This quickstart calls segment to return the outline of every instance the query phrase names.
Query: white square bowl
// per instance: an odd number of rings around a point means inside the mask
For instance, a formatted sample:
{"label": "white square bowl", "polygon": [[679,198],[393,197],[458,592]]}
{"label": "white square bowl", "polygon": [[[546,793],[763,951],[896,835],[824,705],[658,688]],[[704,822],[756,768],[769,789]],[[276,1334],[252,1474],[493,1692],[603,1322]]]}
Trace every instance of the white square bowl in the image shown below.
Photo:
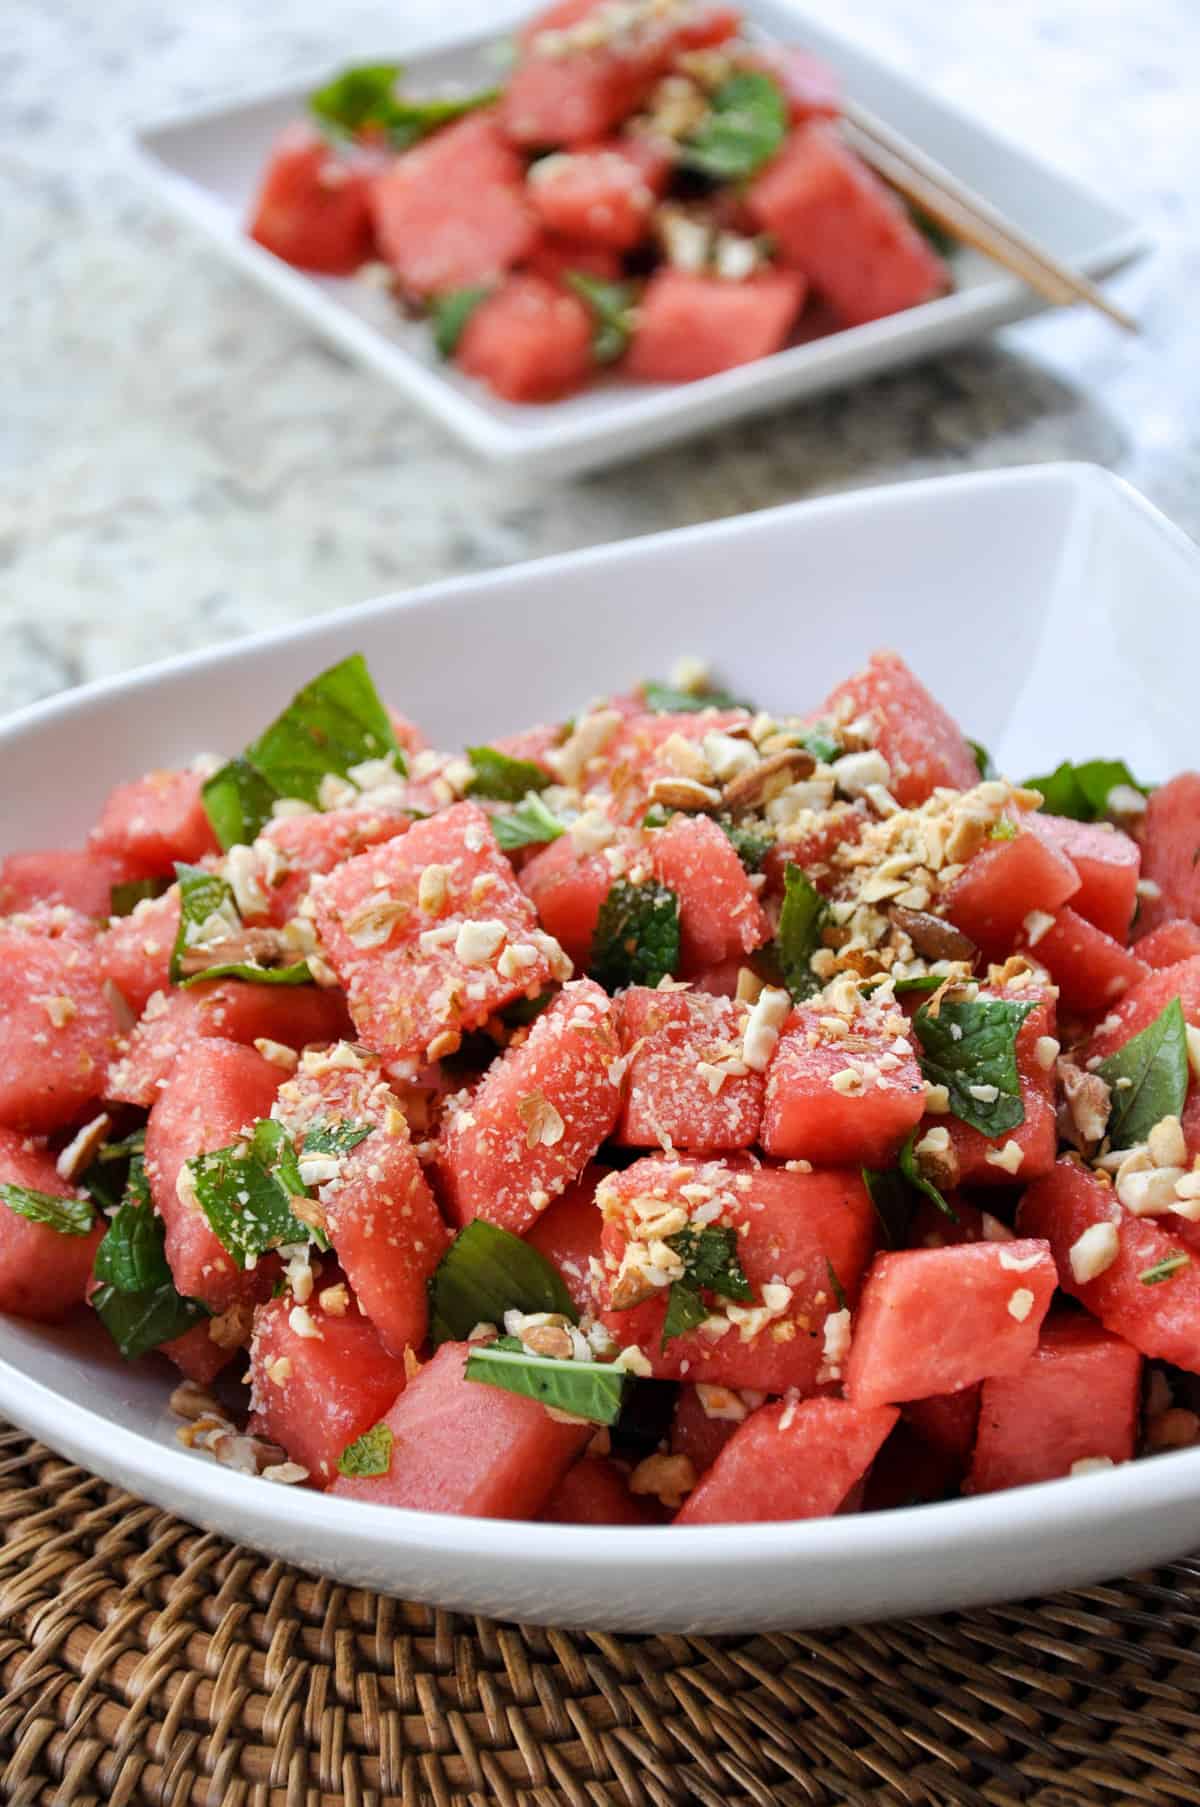
{"label": "white square bowl", "polygon": [[[1200,552],[1128,488],[1094,467],[1063,465],[927,481],[819,500],[429,587],[56,697],[0,725],[6,798],[1,851],[80,840],[111,784],[147,768],[243,744],[304,680],[355,648],[365,653],[384,693],[449,746],[491,737],[666,668],[684,650],[706,655],[735,690],[774,708],[806,706],[880,644],[898,646],[963,723],[1018,776],[1068,755],[1121,754],[1143,775],[1159,779],[1194,758],[1194,673],[1200,654]],[[126,1368],[95,1326],[63,1333],[0,1318],[0,1413],[75,1460],[208,1529],[345,1581],[475,1613],[630,1630],[747,1630],[822,1624],[957,1607],[1094,1580],[1176,1556],[1196,1545],[1200,1450],[1179,1451],[1102,1473],[945,1504],[815,1521],[680,1529],[602,1529],[455,1518],[335,1499],[228,1472],[179,1447],[165,1405],[171,1381],[156,1359]]]}
{"label": "white square bowl", "polygon": [[[955,254],[956,292],[887,318],[795,347],[690,385],[644,385],[613,376],[599,380],[584,393],[550,404],[508,404],[439,359],[426,323],[405,320],[392,299],[353,279],[323,278],[297,271],[247,238],[245,224],[272,142],[284,125],[303,114],[305,93],[331,73],[326,66],[310,82],[145,126],[133,139],[138,164],[166,203],[207,233],[222,252],[333,341],[424,407],[476,453],[516,471],[565,476],[939,352],[1046,306],[1031,290],[976,253]],[[846,91],[948,166],[1057,256],[1096,277],[1115,271],[1146,247],[1145,234],[1108,202],[895,72],[806,12],[775,0],[750,0],[746,14],[760,32],[813,49],[841,75]],[[414,92],[460,82],[467,88],[494,83],[497,63],[489,53],[504,30],[506,7],[488,35],[402,54]]]}

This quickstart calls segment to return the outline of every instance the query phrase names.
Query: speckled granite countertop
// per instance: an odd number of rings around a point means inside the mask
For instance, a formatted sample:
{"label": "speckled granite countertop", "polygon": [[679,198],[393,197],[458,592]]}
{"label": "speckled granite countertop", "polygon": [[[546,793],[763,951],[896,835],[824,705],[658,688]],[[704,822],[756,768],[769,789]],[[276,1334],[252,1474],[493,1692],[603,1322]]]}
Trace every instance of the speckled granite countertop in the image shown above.
{"label": "speckled granite countertop", "polygon": [[1200,364],[1193,298],[1200,287],[1200,116],[1195,100],[1200,26],[1195,0],[1057,0],[857,1],[847,30],[1147,219],[1161,248],[1117,289],[1145,323],[1136,341],[1079,313],[1030,323],[936,362],[553,490],[514,484],[471,462],[405,402],[327,347],[160,209],[124,166],[112,133],[130,122],[387,46],[391,38],[488,19],[487,0],[405,0],[398,13],[374,0],[166,1],[8,0],[0,13],[0,711],[93,676],[436,577],[860,484],[957,469],[1068,457],[1098,461],[1128,477],[1186,528],[1200,535]]}

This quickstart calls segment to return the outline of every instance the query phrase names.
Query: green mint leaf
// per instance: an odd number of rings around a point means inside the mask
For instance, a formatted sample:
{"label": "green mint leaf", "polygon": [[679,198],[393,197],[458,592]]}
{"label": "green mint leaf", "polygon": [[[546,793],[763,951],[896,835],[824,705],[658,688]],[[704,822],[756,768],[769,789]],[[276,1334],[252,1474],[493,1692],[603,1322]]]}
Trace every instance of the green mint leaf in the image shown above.
{"label": "green mint leaf", "polygon": [[171,1277],[164,1253],[164,1223],[144,1200],[131,1199],[119,1208],[98,1248],[94,1268],[96,1278],[126,1293],[151,1290],[170,1281]]}
{"label": "green mint leaf", "polygon": [[1182,1250],[1171,1250],[1164,1259],[1139,1273],[1139,1279],[1142,1284],[1147,1286],[1159,1284],[1172,1279],[1190,1265],[1190,1257]]}
{"label": "green mint leaf", "polygon": [[370,1136],[375,1126],[344,1119],[316,1124],[308,1129],[303,1139],[302,1150],[303,1154],[325,1154],[337,1156],[350,1152]]}
{"label": "green mint leaf", "polygon": [[304,1196],[289,1190],[284,1161],[278,1170],[271,1169],[242,1143],[202,1154],[187,1162],[195,1196],[215,1235],[240,1268],[250,1267],[259,1256],[284,1244],[307,1244],[313,1233],[292,1214],[290,1196]]}
{"label": "green mint leaf", "polygon": [[1118,1150],[1146,1141],[1152,1128],[1165,1117],[1182,1115],[1189,1083],[1186,1024],[1179,998],[1174,997],[1152,1023],[1099,1065],[1098,1072],[1111,1089],[1111,1107],[1107,1133],[1112,1147]]}
{"label": "green mint leaf", "polygon": [[384,1422],[380,1422],[349,1444],[342,1452],[337,1461],[338,1472],[343,1476],[360,1478],[381,1476],[388,1473],[391,1466],[394,1438],[390,1427]]}
{"label": "green mint leaf", "polygon": [[592,346],[593,356],[597,363],[603,365],[617,361],[627,349],[634,327],[634,309],[636,290],[633,283],[603,280],[581,271],[567,271],[565,278],[567,283],[589,307],[594,319]]}
{"label": "green mint leaf", "polygon": [[936,1018],[925,1005],[917,1013],[912,1024],[922,1047],[921,1070],[928,1083],[947,1086],[952,1114],[990,1138],[1019,1127],[1025,1116],[1015,1052],[1016,1035],[1035,1003],[980,997],[973,1000],[943,1000]]}
{"label": "green mint leaf", "polygon": [[435,1347],[445,1341],[465,1341],[478,1323],[503,1324],[504,1313],[512,1308],[523,1313],[554,1312],[576,1323],[579,1318],[565,1285],[556,1268],[529,1243],[482,1218],[474,1219],[456,1236],[429,1281],[430,1338]]}
{"label": "green mint leaf", "polygon": [[830,1287],[839,1311],[847,1309],[847,1297],[830,1258],[826,1255],[825,1262]]}
{"label": "green mint leaf", "polygon": [[611,886],[599,912],[593,940],[589,971],[610,992],[632,985],[653,987],[677,970],[680,954],[679,899],[666,887],[654,881],[638,884],[619,878]]}
{"label": "green mint leaf", "polygon": [[654,713],[698,713],[710,710],[751,709],[749,705],[720,688],[706,688],[698,691],[682,690],[654,680],[646,680],[639,688],[648,711]]}
{"label": "green mint leaf", "polygon": [[102,1145],[93,1161],[80,1177],[80,1183],[87,1191],[97,1209],[107,1214],[113,1213],[129,1195],[137,1202],[149,1203],[149,1189],[145,1174],[143,1157],[145,1132],[142,1128],[120,1141]]}
{"label": "green mint leaf", "polygon": [[280,797],[299,798],[317,807],[322,779],[331,774],[344,778],[356,764],[390,756],[400,775],[408,770],[386,711],[361,655],[353,654],[306,685],[279,716],[246,751],[245,757]]}
{"label": "green mint leaf", "polygon": [[801,1001],[812,996],[820,989],[821,983],[811,969],[811,959],[821,946],[821,933],[827,913],[826,903],[800,866],[790,863],[784,869],[785,894],[780,916],[775,948],[784,982],[794,999]]}
{"label": "green mint leaf", "polygon": [[742,71],[726,79],[711,97],[709,114],[680,148],[680,163],[717,181],[738,180],[752,175],[775,155],[785,140],[789,122],[788,104],[776,80],[761,71]]}
{"label": "green mint leaf", "polygon": [[510,813],[494,815],[492,824],[499,846],[507,852],[524,846],[546,844],[560,837],[568,826],[552,812],[536,793],[530,793]]}
{"label": "green mint leaf", "polygon": [[177,984],[182,980],[182,958],[194,946],[237,934],[242,926],[231,888],[222,876],[199,867],[179,863],[175,868],[180,890],[180,920],[169,966],[170,981]]}
{"label": "green mint leaf", "polygon": [[465,96],[417,100],[399,99],[395,102],[387,128],[388,139],[394,149],[402,151],[439,128],[492,103],[499,97],[499,88],[490,87]]}
{"label": "green mint leaf", "polygon": [[642,819],[642,827],[654,829],[665,827],[670,820],[672,813],[663,804],[653,803],[646,811]]}
{"label": "green mint leaf", "polygon": [[1097,759],[1078,764],[1065,760],[1051,774],[1026,780],[1026,786],[1042,793],[1044,810],[1048,813],[1086,822],[1103,819],[1107,816],[1109,795],[1115,787],[1124,785],[1149,795],[1149,787],[1140,784],[1123,761]]}
{"label": "green mint leaf", "polygon": [[672,1282],[668,1290],[666,1312],[661,1333],[660,1350],[665,1353],[670,1342],[675,1338],[698,1328],[709,1315],[709,1309],[698,1290],[686,1280]]}
{"label": "green mint leaf", "polygon": [[625,1372],[610,1365],[557,1360],[516,1352],[493,1344],[472,1347],[466,1360],[466,1378],[526,1396],[545,1405],[598,1424],[611,1425],[619,1416],[630,1378]]}
{"label": "green mint leaf", "polygon": [[906,1181],[930,1201],[942,1214],[956,1224],[959,1220],[958,1215],[942,1194],[937,1186],[922,1173],[915,1155],[916,1131],[913,1131],[901,1150],[898,1161],[900,1171]]}
{"label": "green mint leaf", "polygon": [[707,1288],[727,1298],[744,1303],[752,1301],[753,1292],[738,1259],[738,1234],[734,1228],[721,1226],[696,1228],[689,1226],[666,1238],[667,1244],[684,1262],[686,1283]]}
{"label": "green mint leaf", "polygon": [[829,764],[841,756],[843,748],[841,743],[827,726],[819,725],[806,731],[797,739],[797,743],[809,751],[818,763]]}
{"label": "green mint leaf", "polygon": [[136,1183],[132,1172],[125,1203],[119,1208],[96,1252],[95,1275],[100,1284],[90,1297],[92,1305],[125,1359],[132,1360],[179,1336],[210,1315],[204,1305],[178,1294],[164,1252],[165,1225],[152,1208],[139,1156],[134,1155],[133,1168],[139,1173]]}
{"label": "green mint leaf", "polygon": [[468,321],[479,305],[492,291],[487,285],[476,285],[448,292],[435,298],[431,304],[430,315],[435,346],[440,355],[445,359],[453,358]]}
{"label": "green mint leaf", "polygon": [[352,137],[369,128],[384,133],[393,149],[403,150],[434,129],[494,100],[497,90],[491,89],[468,96],[414,101],[403,98],[395,92],[403,69],[397,63],[350,66],[308,97],[309,110],[320,125],[335,138]]}
{"label": "green mint leaf", "polygon": [[235,962],[219,963],[180,981],[182,987],[187,988],[219,979],[230,978],[261,985],[290,987],[313,983],[312,973],[306,961],[301,961],[284,967],[265,967],[253,962]]}
{"label": "green mint leaf", "polygon": [[172,881],[164,876],[119,882],[110,888],[110,916],[118,918],[130,916],[140,902],[160,896],[168,889]]}
{"label": "green mint leaf", "polygon": [[522,802],[528,795],[545,789],[551,781],[548,775],[531,761],[514,758],[490,746],[474,746],[466,749],[474,774],[467,788],[472,796],[492,800],[513,803]]}
{"label": "green mint leaf", "polygon": [[172,1282],[146,1291],[123,1292],[108,1284],[101,1285],[93,1292],[90,1303],[125,1360],[133,1360],[184,1334],[211,1314],[199,1301],[179,1295]]}
{"label": "green mint leaf", "polygon": [[50,1194],[15,1184],[0,1184],[0,1200],[10,1211],[31,1221],[42,1224],[62,1235],[81,1236],[88,1234],[94,1225],[95,1213],[91,1200]]}
{"label": "green mint leaf", "polygon": [[763,823],[750,820],[739,822],[727,814],[722,814],[715,819],[733,846],[745,870],[749,873],[757,873],[775,842],[774,833]]}
{"label": "green mint leaf", "polygon": [[894,981],[893,990],[895,996],[930,994],[936,991],[945,981],[943,976],[932,974],[925,974]]}
{"label": "green mint leaf", "polygon": [[972,752],[981,781],[991,778],[995,775],[995,767],[989,751],[978,741],[968,739],[967,743]]}
{"label": "green mint leaf", "polygon": [[240,754],[220,768],[202,787],[202,802],[220,846],[226,851],[234,845],[248,845],[255,840],[272,817],[272,807],[280,793]]}
{"label": "green mint leaf", "polygon": [[892,1249],[907,1247],[909,1227],[916,1202],[911,1188],[900,1169],[876,1170],[862,1168],[861,1176],[881,1227],[886,1244]]}

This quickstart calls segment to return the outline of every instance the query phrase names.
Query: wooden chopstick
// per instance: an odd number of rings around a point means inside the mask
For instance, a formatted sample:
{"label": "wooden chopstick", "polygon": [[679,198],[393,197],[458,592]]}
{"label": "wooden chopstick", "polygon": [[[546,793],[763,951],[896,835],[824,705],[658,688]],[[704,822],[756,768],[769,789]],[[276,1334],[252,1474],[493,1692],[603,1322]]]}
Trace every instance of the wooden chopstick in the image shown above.
{"label": "wooden chopstick", "polygon": [[1084,300],[1130,333],[1140,330],[1136,320],[1108,298],[1096,284],[1046,251],[970,187],[871,112],[854,101],[842,101],[841,130],[851,147],[885,179],[953,234],[1013,272],[1047,300],[1058,305]]}

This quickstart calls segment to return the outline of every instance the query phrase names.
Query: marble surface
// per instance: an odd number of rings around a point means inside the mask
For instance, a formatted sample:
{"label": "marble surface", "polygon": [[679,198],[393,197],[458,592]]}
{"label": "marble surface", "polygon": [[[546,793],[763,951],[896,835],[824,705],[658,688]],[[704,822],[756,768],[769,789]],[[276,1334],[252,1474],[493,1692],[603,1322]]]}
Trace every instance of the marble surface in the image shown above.
{"label": "marble surface", "polygon": [[344,0],[337,8],[311,0],[105,0],[4,0],[0,31],[0,712],[85,679],[440,576],[891,478],[1067,457],[1095,460],[1125,475],[1186,528],[1200,536],[1200,370],[1194,300],[1200,281],[1200,112],[1194,104],[1200,17],[1194,1],[996,0],[857,0],[844,29],[1149,220],[1160,247],[1116,288],[1145,326],[1134,340],[1079,312],[1030,323],[925,366],[557,488],[516,484],[477,465],[369,374],[343,360],[159,208],[123,163],[117,133],[135,120],[391,46],[397,35],[489,18],[485,0]]}

